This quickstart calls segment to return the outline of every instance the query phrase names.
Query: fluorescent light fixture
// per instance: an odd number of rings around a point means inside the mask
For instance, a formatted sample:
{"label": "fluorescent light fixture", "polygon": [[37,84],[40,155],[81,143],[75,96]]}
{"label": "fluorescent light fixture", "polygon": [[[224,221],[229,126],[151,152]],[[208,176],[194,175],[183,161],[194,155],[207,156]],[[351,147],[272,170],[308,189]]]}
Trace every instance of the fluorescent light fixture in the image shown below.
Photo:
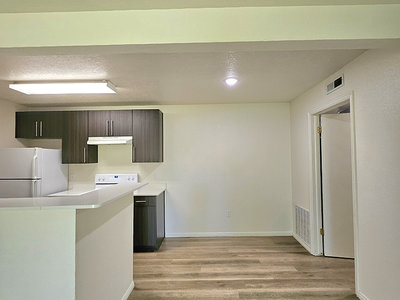
{"label": "fluorescent light fixture", "polygon": [[238,81],[238,79],[231,77],[230,78],[226,78],[225,81],[226,84],[231,87],[232,86],[236,85]]}
{"label": "fluorescent light fixture", "polygon": [[111,94],[116,93],[114,85],[108,81],[99,81],[87,82],[36,82],[14,83],[9,85],[10,88],[28,95],[37,94]]}

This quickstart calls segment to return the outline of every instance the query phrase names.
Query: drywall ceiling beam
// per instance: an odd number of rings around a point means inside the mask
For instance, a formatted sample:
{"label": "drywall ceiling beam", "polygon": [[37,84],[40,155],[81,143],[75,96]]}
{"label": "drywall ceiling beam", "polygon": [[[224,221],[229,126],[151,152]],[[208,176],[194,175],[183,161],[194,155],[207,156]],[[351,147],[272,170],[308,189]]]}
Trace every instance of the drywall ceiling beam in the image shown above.
{"label": "drywall ceiling beam", "polygon": [[120,45],[175,44],[185,43],[256,42],[306,41],[400,39],[400,4],[384,5],[321,6],[218,8],[150,10],[78,12],[0,14],[0,48],[22,47]]}
{"label": "drywall ceiling beam", "polygon": [[165,9],[203,8],[241,7],[257,7],[280,6],[310,6],[333,5],[360,5],[383,4],[400,4],[400,0],[217,0],[146,0],[136,0],[132,1],[122,0],[67,0],[24,0],[21,6],[21,1],[9,0],[1,0],[0,13],[29,13],[52,12],[98,11],[121,10]]}

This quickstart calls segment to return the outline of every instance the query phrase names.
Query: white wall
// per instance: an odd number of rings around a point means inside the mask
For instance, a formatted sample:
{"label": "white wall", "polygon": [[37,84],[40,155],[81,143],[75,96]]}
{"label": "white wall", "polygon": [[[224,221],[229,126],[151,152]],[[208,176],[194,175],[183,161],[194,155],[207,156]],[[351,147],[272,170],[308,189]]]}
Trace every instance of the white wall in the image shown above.
{"label": "white wall", "polygon": [[75,209],[44,209],[26,208],[21,210],[5,209],[0,210],[0,299],[17,300],[23,299],[60,300],[69,300],[75,298]]}
{"label": "white wall", "polygon": [[291,234],[292,228],[291,203],[290,146],[290,115],[288,103],[278,104],[268,104],[236,105],[200,105],[166,106],[159,107],[164,112],[165,163],[131,164],[131,146],[99,146],[99,163],[92,165],[70,165],[70,182],[72,187],[80,183],[93,183],[95,173],[124,172],[139,172],[140,181],[166,182],[168,186],[166,216],[166,231],[168,236],[254,235],[272,235]]}
{"label": "white wall", "polygon": [[15,114],[16,110],[20,109],[22,106],[8,101],[0,100],[0,148],[5,147],[21,147],[23,146],[19,141],[15,139]]}
{"label": "white wall", "polygon": [[335,99],[340,99],[354,91],[354,104],[356,135],[356,154],[359,231],[358,244],[359,287],[362,297],[373,300],[396,299],[400,293],[399,277],[400,263],[399,249],[400,245],[400,200],[400,91],[400,50],[372,50],[366,52],[333,75],[330,79],[339,74],[344,74],[345,86],[327,96],[325,92],[325,86],[330,80],[322,82],[291,103],[291,124],[293,203],[309,209],[312,199],[309,174],[309,139],[307,114]]}
{"label": "white wall", "polygon": [[94,209],[84,209],[76,210],[76,259],[75,264],[76,268],[75,277],[75,300],[85,300],[94,299],[98,300],[127,299],[133,288],[133,254],[133,200],[131,196],[127,195],[107,205]]}

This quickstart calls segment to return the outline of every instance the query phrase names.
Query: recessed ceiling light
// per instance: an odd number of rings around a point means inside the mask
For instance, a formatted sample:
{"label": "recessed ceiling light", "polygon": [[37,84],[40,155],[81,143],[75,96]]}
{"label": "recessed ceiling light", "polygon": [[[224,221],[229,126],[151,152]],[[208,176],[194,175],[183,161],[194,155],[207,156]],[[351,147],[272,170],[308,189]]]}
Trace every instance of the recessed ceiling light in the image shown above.
{"label": "recessed ceiling light", "polygon": [[238,79],[231,77],[230,78],[226,78],[225,81],[226,84],[231,87],[232,86],[236,85],[238,81]]}
{"label": "recessed ceiling light", "polygon": [[28,95],[35,94],[109,94],[116,93],[114,85],[108,81],[96,81],[90,82],[86,81],[84,82],[34,82],[14,83],[9,85],[10,88]]}

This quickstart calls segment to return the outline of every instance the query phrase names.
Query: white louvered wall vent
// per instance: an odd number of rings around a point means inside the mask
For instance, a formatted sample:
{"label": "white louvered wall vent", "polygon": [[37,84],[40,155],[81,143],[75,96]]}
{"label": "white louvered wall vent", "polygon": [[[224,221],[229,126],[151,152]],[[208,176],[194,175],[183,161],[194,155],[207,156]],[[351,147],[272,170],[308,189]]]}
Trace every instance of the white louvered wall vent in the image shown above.
{"label": "white louvered wall vent", "polygon": [[344,77],[342,74],[341,76],[337,78],[326,86],[326,90],[327,94],[328,94],[343,86],[344,84]]}
{"label": "white louvered wall vent", "polygon": [[296,223],[296,235],[302,239],[307,245],[310,245],[310,215],[309,211],[301,207],[296,205],[295,209]]}

